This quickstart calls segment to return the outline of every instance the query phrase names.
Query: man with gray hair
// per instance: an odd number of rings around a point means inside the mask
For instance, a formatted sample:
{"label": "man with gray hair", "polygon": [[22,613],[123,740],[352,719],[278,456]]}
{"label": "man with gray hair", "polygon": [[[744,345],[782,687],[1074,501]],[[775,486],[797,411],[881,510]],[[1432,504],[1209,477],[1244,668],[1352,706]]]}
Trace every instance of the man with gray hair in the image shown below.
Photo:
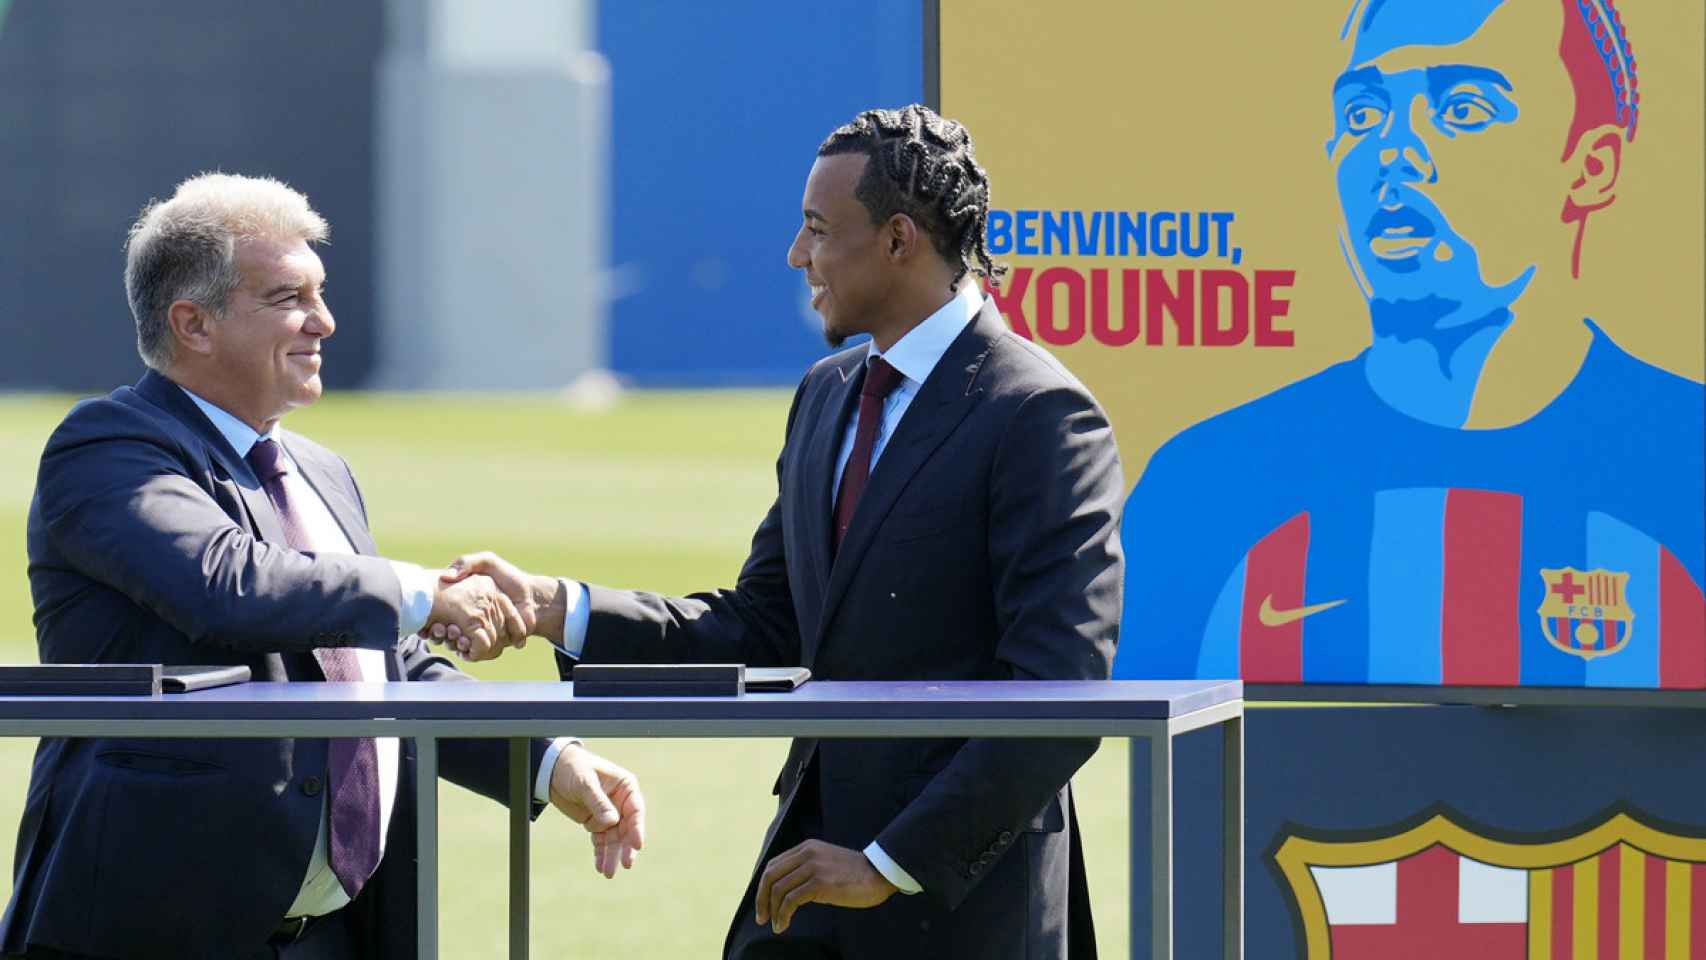
{"label": "man with gray hair", "polygon": [[[470,681],[415,634],[429,619],[458,625],[464,657],[489,657],[534,629],[488,578],[445,583],[436,571],[379,557],[353,475],[338,455],[278,425],[284,414],[321,396],[322,344],[336,329],[324,296],[324,268],[310,244],[325,241],[328,227],[301,194],[273,180],[207,173],[182,183],[172,199],[147,206],[129,235],[125,281],[146,373],[137,384],[76,405],[46,443],[27,525],[29,575],[43,663],[239,664],[270,681]],[[406,957],[415,954],[413,745],[388,738],[207,740],[49,737],[37,750],[18,839],[14,896],[0,920],[0,951],[29,958]],[[535,815],[549,802],[590,832],[599,871],[611,877],[643,844],[643,801],[634,776],[567,739],[535,743]],[[440,756],[445,777],[502,802],[507,796],[507,748],[499,741],[445,741]]]}

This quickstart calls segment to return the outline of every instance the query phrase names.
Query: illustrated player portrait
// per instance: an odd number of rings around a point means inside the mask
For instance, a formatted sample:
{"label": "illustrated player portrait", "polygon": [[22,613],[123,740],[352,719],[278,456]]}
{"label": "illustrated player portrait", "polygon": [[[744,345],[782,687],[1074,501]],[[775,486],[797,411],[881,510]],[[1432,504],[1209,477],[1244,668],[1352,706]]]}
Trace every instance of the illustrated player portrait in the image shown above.
{"label": "illustrated player portrait", "polygon": [[1327,118],[1325,148],[1341,219],[1336,243],[1367,305],[1371,342],[1359,355],[1182,431],[1157,452],[1128,499],[1121,528],[1129,565],[1116,677],[1240,677],[1255,682],[1674,687],[1706,687],[1706,604],[1700,589],[1706,560],[1706,390],[1630,354],[1604,332],[1643,324],[1701,326],[1701,316],[1668,312],[1662,291],[1628,290],[1615,318],[1589,316],[1583,291],[1600,251],[1644,241],[1638,224],[1619,222],[1619,188],[1641,174],[1640,156],[1700,146],[1648,142],[1641,129],[1642,97],[1691,96],[1691,91],[1645,89],[1634,47],[1640,5],[1599,0],[1359,0],[1343,23],[1344,66],[1306,116]]}

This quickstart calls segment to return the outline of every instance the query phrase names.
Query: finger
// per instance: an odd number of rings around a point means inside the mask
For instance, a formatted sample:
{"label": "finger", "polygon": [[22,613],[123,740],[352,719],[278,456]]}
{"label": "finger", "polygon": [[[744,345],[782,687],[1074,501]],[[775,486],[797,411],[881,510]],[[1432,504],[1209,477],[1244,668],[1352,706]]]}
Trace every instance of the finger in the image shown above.
{"label": "finger", "polygon": [[777,857],[768,862],[763,871],[754,897],[755,921],[761,926],[767,924],[769,916],[769,906],[770,890],[776,879],[780,874],[777,861],[781,858]]}
{"label": "finger", "polygon": [[507,595],[500,592],[492,597],[496,607],[497,618],[501,621],[502,635],[510,645],[518,648],[526,641],[528,629],[519,611]]}
{"label": "finger", "polygon": [[444,637],[451,643],[455,644],[460,643],[462,632],[459,624],[451,623],[444,627]]}
{"label": "finger", "polygon": [[466,651],[468,658],[475,663],[489,658],[493,643],[491,633],[484,624],[478,624],[463,632],[468,644]]}
{"label": "finger", "polygon": [[622,818],[616,807],[596,781],[590,777],[577,776],[575,787],[575,799],[591,814],[583,825],[588,830],[595,833],[609,831],[619,826]]}
{"label": "finger", "polygon": [[441,576],[443,582],[457,582],[473,574],[481,573],[492,554],[483,551],[459,556],[451,561]]}
{"label": "finger", "polygon": [[[561,794],[564,802],[587,814],[585,818],[577,821],[590,833],[602,833],[618,826],[622,819],[617,808],[598,781],[598,776],[588,761],[589,756],[571,752],[583,749],[572,746],[559,755],[559,766],[553,774],[553,791]],[[557,779],[558,775],[563,778],[560,787]]]}
{"label": "finger", "polygon": [[815,877],[795,887],[782,899],[773,922],[773,931],[778,934],[785,932],[790,925],[796,911],[805,904],[816,901],[822,885]]}
{"label": "finger", "polygon": [[780,871],[770,888],[766,911],[774,932],[780,933],[786,924],[781,925],[783,904],[788,894],[801,885],[810,881],[816,874],[815,865],[809,860],[803,860],[785,871]]}
{"label": "finger", "polygon": [[620,788],[620,798],[613,795],[612,799],[620,804],[622,812],[622,830],[624,843],[636,850],[643,849],[645,842],[645,803],[643,795],[636,782],[631,779]]}
{"label": "finger", "polygon": [[445,624],[441,622],[430,624],[430,630],[432,639],[439,642],[445,641],[447,637],[447,629]]}
{"label": "finger", "polygon": [[776,880],[790,871],[797,862],[801,844],[797,844],[774,856],[764,866],[764,873],[757,878],[757,892],[752,895],[752,911],[760,927],[769,921],[769,890],[776,885]]}
{"label": "finger", "polygon": [[592,840],[594,851],[595,869],[607,879],[613,878],[615,871],[613,849],[607,832],[592,833]]}

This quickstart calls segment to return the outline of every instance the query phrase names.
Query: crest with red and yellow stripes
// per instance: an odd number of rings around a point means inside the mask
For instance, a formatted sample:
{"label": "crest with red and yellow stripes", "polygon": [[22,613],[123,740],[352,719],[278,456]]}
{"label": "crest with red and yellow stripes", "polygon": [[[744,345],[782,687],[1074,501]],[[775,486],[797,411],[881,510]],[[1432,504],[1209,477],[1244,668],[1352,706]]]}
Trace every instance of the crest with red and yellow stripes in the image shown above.
{"label": "crest with red and yellow stripes", "polygon": [[1277,846],[1272,858],[1287,882],[1306,960],[1402,960],[1406,958],[1445,957],[1481,960],[1683,960],[1706,955],[1706,839],[1655,827],[1629,812],[1617,812],[1561,839],[1493,839],[1441,811],[1407,829],[1364,839],[1318,839],[1294,831]]}

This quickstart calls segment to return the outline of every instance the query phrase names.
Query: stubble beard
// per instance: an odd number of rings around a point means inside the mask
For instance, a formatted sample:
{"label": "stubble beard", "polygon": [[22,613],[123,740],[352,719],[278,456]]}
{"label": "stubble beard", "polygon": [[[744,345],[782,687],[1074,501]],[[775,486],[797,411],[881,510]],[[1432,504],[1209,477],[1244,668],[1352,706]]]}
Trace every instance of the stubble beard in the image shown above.
{"label": "stubble beard", "polygon": [[822,334],[826,343],[830,349],[837,350],[843,346],[849,337],[849,333],[839,328],[830,318],[824,317]]}

